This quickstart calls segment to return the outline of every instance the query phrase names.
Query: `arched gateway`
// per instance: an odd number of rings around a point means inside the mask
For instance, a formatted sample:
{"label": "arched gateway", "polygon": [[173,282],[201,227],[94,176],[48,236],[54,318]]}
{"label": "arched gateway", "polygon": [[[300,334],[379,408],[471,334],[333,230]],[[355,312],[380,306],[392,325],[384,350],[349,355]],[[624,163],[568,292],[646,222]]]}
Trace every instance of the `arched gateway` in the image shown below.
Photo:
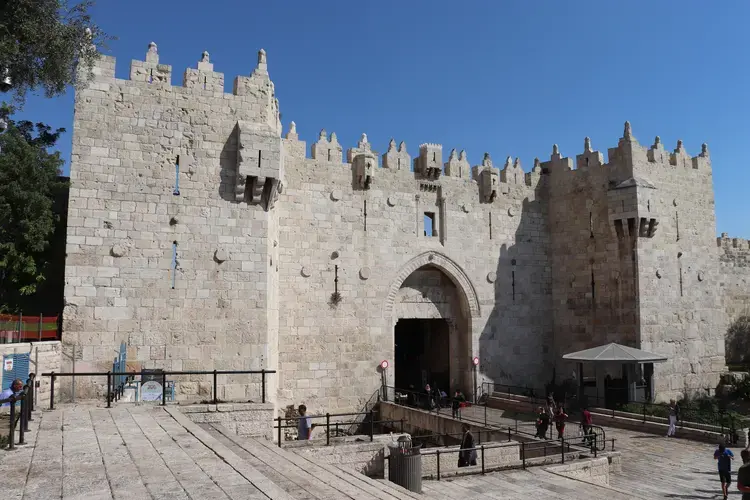
{"label": "arched gateway", "polygon": [[459,388],[468,393],[472,390],[471,364],[472,350],[472,319],[480,316],[480,306],[475,290],[468,277],[456,263],[444,255],[433,252],[426,252],[412,259],[405,264],[393,281],[386,300],[384,315],[391,320],[394,337],[394,385],[400,389],[412,388],[419,390],[428,382],[447,392]]}

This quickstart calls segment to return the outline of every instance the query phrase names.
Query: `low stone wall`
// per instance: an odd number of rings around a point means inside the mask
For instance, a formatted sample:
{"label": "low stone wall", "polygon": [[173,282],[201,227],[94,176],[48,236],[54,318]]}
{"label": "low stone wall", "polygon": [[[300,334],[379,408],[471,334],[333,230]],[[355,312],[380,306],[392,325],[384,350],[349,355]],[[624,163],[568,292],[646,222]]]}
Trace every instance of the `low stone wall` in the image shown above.
{"label": "low stone wall", "polygon": [[[62,347],[60,341],[44,341],[40,342],[17,344],[0,344],[0,358],[5,355],[12,354],[30,353],[30,372],[36,373],[40,385],[37,390],[35,408],[49,408],[50,388],[50,377],[41,377],[41,373],[45,373],[53,371],[60,372],[62,364]],[[56,386],[55,402],[59,401],[59,393]],[[3,389],[7,388],[5,382]]]}
{"label": "low stone wall", "polygon": [[388,443],[399,438],[401,434],[392,436],[388,435],[374,435],[372,443],[367,436],[348,436],[344,438],[337,437],[331,440],[331,445],[326,446],[321,442],[315,440],[307,441],[292,441],[283,443],[284,448],[306,457],[315,457],[315,461],[331,465],[345,465],[358,472],[373,478],[383,478]]}
{"label": "low stone wall", "polygon": [[468,425],[476,439],[481,431],[481,442],[490,441],[500,442],[508,440],[508,433],[503,431],[489,431],[486,427],[461,420],[453,419],[449,410],[440,413],[424,411],[420,409],[402,406],[387,402],[379,402],[379,419],[384,420],[390,420],[399,421],[404,418],[404,432],[415,434],[421,430],[427,430],[434,434],[453,434],[459,436],[463,433],[463,425]]}
{"label": "low stone wall", "polygon": [[603,457],[594,459],[569,463],[549,467],[545,470],[570,478],[580,480],[586,482],[605,486],[609,486],[610,463],[607,457]]}
{"label": "low stone wall", "polygon": [[[461,446],[449,446],[451,447],[431,448],[422,451],[422,477],[436,477],[438,456],[436,450],[440,451],[440,476],[451,475],[459,470],[458,463],[458,450]],[[485,469],[493,468],[503,468],[519,463],[519,443],[510,441],[501,443],[494,442],[484,443],[484,463]],[[482,454],[481,450],[477,450],[477,467],[466,468],[467,471],[477,468],[481,469]]]}
{"label": "low stone wall", "polygon": [[273,428],[274,406],[270,403],[224,403],[222,404],[205,404],[181,405],[176,407],[193,422],[199,424],[204,423],[221,425],[240,436],[260,437],[269,440],[273,438]]}

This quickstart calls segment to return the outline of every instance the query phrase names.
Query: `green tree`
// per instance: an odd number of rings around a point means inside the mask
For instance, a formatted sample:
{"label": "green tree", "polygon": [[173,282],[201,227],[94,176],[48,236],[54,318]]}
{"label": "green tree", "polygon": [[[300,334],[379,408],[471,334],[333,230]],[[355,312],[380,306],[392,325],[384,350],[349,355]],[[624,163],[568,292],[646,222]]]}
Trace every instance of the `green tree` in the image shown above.
{"label": "green tree", "polygon": [[80,70],[85,70],[82,74],[91,76],[91,69],[99,55],[92,44],[105,42],[109,37],[93,24],[89,12],[94,2],[88,0],[80,3],[72,4],[66,0],[1,0],[0,5],[0,90],[4,92],[12,91],[17,102],[22,104],[28,91],[43,90],[47,97],[59,95],[66,91],[67,86],[79,83],[77,79]]}
{"label": "green tree", "polygon": [[8,120],[6,133],[0,134],[0,311],[19,312],[25,296],[33,294],[45,279],[45,272],[48,265],[48,252],[49,240],[54,232],[57,219],[52,210],[53,199],[67,183],[59,178],[61,168],[64,163],[58,152],[49,152],[65,129],[53,130],[45,124]]}

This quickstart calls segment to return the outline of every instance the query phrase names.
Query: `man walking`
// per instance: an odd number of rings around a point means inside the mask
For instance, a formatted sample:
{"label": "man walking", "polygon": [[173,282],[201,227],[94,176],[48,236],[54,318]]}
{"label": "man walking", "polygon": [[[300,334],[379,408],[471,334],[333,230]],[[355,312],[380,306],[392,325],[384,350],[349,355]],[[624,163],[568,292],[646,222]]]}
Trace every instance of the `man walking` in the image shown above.
{"label": "man walking", "polygon": [[676,403],[674,399],[671,399],[668,408],[668,421],[669,425],[667,435],[667,437],[674,437],[676,429],[678,410]]}
{"label": "man walking", "polygon": [[720,444],[718,448],[714,453],[714,457],[718,462],[718,469],[722,490],[724,500],[727,500],[728,493],[728,489],[731,483],[731,461],[733,460],[734,456],[730,449],[726,449],[725,444]]}
{"label": "man walking", "polygon": [[311,418],[306,416],[307,408],[303,403],[298,409],[300,416],[298,420],[298,440],[311,440],[311,429],[312,427]]}
{"label": "man walking", "polygon": [[742,500],[750,500],[750,451],[746,449],[741,451],[741,457],[743,461],[743,465],[738,469],[737,476],[737,489],[742,492]]}
{"label": "man walking", "polygon": [[590,412],[586,406],[584,406],[582,412],[582,418],[581,422],[583,438],[583,444],[592,444],[593,439],[592,432],[592,416]]}
{"label": "man walking", "polygon": [[453,418],[461,419],[461,405],[465,402],[465,398],[460,390],[456,390],[452,402],[452,414]]}

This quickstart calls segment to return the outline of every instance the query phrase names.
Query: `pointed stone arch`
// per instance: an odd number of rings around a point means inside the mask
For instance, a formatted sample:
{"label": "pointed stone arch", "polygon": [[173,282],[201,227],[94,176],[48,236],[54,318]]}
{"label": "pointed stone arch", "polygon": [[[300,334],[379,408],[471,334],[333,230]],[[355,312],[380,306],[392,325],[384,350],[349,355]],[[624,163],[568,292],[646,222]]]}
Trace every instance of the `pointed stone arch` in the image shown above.
{"label": "pointed stone arch", "polygon": [[462,307],[469,317],[480,317],[480,306],[477,294],[469,278],[461,267],[445,255],[432,251],[427,251],[413,258],[401,267],[396,277],[392,280],[384,306],[384,317],[392,317],[395,299],[404,281],[414,272],[418,269],[425,266],[432,266],[444,272],[456,286],[461,297]]}

